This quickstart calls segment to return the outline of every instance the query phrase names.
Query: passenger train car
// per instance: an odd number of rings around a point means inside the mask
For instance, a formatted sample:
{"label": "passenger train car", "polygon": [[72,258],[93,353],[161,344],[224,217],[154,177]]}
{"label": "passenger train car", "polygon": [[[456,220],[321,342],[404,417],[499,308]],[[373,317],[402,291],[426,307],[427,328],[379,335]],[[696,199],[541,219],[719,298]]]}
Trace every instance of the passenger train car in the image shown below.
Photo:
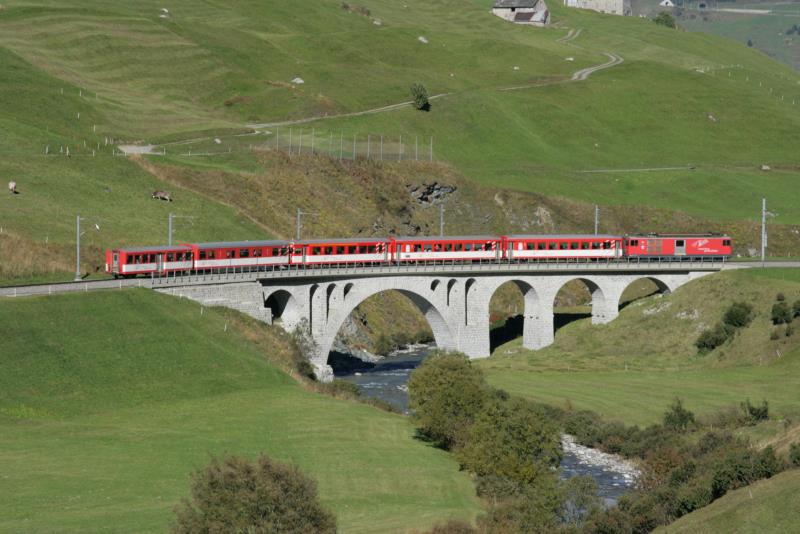
{"label": "passenger train car", "polygon": [[732,253],[732,239],[726,235],[710,234],[653,234],[624,236],[618,235],[566,235],[541,235],[338,238],[290,241],[275,240],[206,243],[153,247],[133,247],[108,250],[106,254],[106,272],[117,277],[143,275],[158,276],[176,272],[210,272],[229,269],[283,269],[297,266],[405,264],[435,262],[472,263],[503,262],[510,263],[560,261],[628,261],[727,259]]}

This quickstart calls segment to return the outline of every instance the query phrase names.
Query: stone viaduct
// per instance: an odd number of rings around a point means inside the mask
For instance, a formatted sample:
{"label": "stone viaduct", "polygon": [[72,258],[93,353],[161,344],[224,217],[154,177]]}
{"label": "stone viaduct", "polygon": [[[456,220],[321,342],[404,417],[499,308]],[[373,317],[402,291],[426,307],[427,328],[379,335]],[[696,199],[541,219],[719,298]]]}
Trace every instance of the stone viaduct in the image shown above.
{"label": "stone viaduct", "polygon": [[490,356],[490,332],[489,303],[496,290],[508,281],[516,284],[524,298],[523,346],[532,349],[544,348],[554,342],[554,301],[559,290],[570,281],[580,279],[592,294],[592,323],[598,324],[608,323],[617,317],[621,295],[630,284],[643,278],[651,279],[665,294],[692,280],[721,269],[722,264],[622,264],[518,265],[411,266],[373,267],[243,273],[238,279],[229,275],[212,275],[183,278],[179,284],[166,278],[163,284],[153,282],[153,289],[195,300],[204,304],[228,306],[268,323],[278,322],[289,332],[301,327],[313,341],[313,352],[309,356],[319,378],[326,381],[333,376],[327,361],[333,342],[344,322],[356,306],[368,298],[384,291],[395,290],[407,296],[419,309],[429,323],[438,348],[463,352],[473,359]]}

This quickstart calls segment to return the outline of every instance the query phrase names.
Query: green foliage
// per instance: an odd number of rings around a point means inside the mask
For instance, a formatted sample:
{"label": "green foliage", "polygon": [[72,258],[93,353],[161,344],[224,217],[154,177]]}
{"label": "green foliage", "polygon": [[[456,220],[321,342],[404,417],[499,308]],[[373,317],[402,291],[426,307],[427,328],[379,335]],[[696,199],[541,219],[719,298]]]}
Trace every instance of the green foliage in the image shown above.
{"label": "green foliage", "polygon": [[763,451],[757,452],[750,449],[742,449],[730,451],[718,462],[714,471],[711,483],[711,490],[714,498],[718,498],[729,491],[749,484],[763,478],[768,478],[780,472],[783,467],[781,462],[776,456],[772,447],[766,447]]}
{"label": "green foliage", "polygon": [[800,299],[794,302],[792,306],[792,314],[794,318],[800,317]]}
{"label": "green foliage", "polygon": [[760,421],[767,420],[769,417],[769,410],[768,403],[765,399],[760,406],[755,406],[750,403],[749,398],[747,400],[741,403],[740,407],[742,414],[741,423],[749,425],[753,425]]}
{"label": "green foliage", "polygon": [[789,448],[789,460],[791,464],[796,467],[800,467],[800,443],[792,443]]}
{"label": "green foliage", "polygon": [[519,485],[512,496],[498,501],[493,499],[489,511],[484,515],[478,518],[478,530],[483,533],[490,534],[521,533],[528,534],[541,534],[557,531],[559,517],[564,505],[563,496],[559,490],[555,477],[551,474],[547,476],[538,477],[534,483]]}
{"label": "green foliage", "polygon": [[597,483],[591,476],[573,476],[561,482],[559,486],[564,504],[560,516],[561,522],[569,527],[580,529],[583,525],[586,518],[596,513],[602,509],[602,501],[598,493]]}
{"label": "green foliage", "polygon": [[665,11],[661,11],[653,20],[657,25],[661,25],[670,28],[676,28],[677,26],[675,18],[669,13]]}
{"label": "green foliage", "polygon": [[701,353],[709,352],[725,343],[733,333],[736,330],[730,326],[720,322],[715,325],[712,329],[703,330],[695,343],[695,345]]}
{"label": "green foliage", "polygon": [[793,311],[785,301],[779,301],[774,304],[771,311],[771,317],[773,324],[777,325],[780,324],[787,324],[791,322],[793,317]]}
{"label": "green foliage", "polygon": [[753,318],[753,306],[747,302],[739,301],[733,303],[726,311],[723,318],[723,322],[724,324],[734,328],[743,328],[750,324]]}
{"label": "green foliage", "polygon": [[198,471],[192,476],[191,499],[185,499],[176,510],[177,518],[172,532],[191,534],[202,532],[302,533],[336,533],[336,521],[334,515],[319,503],[315,482],[304,474],[295,466],[286,466],[262,454],[255,462],[234,456],[220,460],[216,458],[205,468]]}
{"label": "green foliage", "polygon": [[695,417],[693,413],[687,409],[683,407],[683,403],[680,398],[676,398],[668,411],[664,414],[663,423],[665,427],[675,430],[685,430],[695,421]]}
{"label": "green foliage", "polygon": [[420,83],[416,83],[411,86],[411,92],[413,99],[413,105],[417,110],[428,111],[430,110],[430,105],[427,90],[424,85]]}
{"label": "green foliage", "polygon": [[483,406],[488,390],[483,373],[473,365],[464,354],[437,352],[428,357],[411,375],[408,384],[409,404],[420,433],[444,448],[450,448],[464,442],[474,419]]}
{"label": "green foliage", "polygon": [[509,399],[503,394],[495,394],[485,402],[475,418],[465,442],[456,453],[463,466],[480,477],[493,476],[525,484],[532,482],[558,465],[561,459],[561,445],[557,429],[553,422],[545,416],[542,410],[531,402],[519,398]]}

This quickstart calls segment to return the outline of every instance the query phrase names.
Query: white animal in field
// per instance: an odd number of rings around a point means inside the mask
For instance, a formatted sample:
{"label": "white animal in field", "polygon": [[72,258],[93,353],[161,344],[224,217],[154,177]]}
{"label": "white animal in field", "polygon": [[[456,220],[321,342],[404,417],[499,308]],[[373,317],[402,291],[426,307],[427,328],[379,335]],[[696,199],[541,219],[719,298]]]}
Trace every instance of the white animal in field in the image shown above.
{"label": "white animal in field", "polygon": [[164,200],[172,203],[172,199],[170,193],[165,191],[154,191],[152,195],[152,199]]}
{"label": "white animal in field", "polygon": [[13,194],[17,194],[17,185],[15,181],[10,181],[8,184],[8,188],[10,193]]}

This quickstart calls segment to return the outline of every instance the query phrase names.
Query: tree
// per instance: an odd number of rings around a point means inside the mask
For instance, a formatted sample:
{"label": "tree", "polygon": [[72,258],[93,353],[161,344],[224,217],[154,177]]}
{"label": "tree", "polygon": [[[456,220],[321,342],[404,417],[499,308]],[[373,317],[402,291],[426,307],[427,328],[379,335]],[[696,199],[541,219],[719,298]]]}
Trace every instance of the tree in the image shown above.
{"label": "tree", "polygon": [[544,473],[549,473],[551,469],[559,465],[562,454],[559,433],[554,423],[535,405],[524,399],[507,399],[504,394],[496,395],[485,402],[482,410],[478,413],[470,430],[466,441],[458,452],[458,458],[466,468],[480,477],[492,476],[528,484],[533,482]]}
{"label": "tree", "polygon": [[661,11],[653,20],[656,24],[664,26],[671,28],[676,28],[677,26],[675,19],[671,14],[665,11]]}
{"label": "tree", "polygon": [[602,501],[598,493],[598,489],[597,484],[591,476],[585,475],[583,476],[573,476],[562,482],[559,487],[563,497],[564,505],[561,514],[561,519],[563,523],[579,530],[583,525],[587,517],[602,510]]}
{"label": "tree", "polygon": [[464,354],[437,352],[430,356],[412,373],[408,383],[409,406],[413,411],[420,433],[444,448],[450,448],[463,442],[472,423],[488,395],[489,389],[482,372],[473,366]]}
{"label": "tree", "polygon": [[778,301],[773,305],[771,313],[772,322],[776,325],[781,324],[787,324],[791,322],[793,313],[785,301]]}
{"label": "tree", "polygon": [[664,414],[663,423],[665,427],[675,430],[686,430],[690,424],[694,423],[695,419],[694,414],[690,411],[683,407],[682,401],[680,398],[676,398],[668,411]]}
{"label": "tree", "polygon": [[192,474],[191,499],[184,499],[176,509],[177,519],[172,529],[174,533],[210,533],[245,532],[254,534],[271,533],[336,533],[335,516],[321,505],[318,498],[315,482],[294,466],[283,465],[262,454],[255,463],[235,455],[221,460],[215,457],[207,467]]}
{"label": "tree", "polygon": [[753,39],[748,39],[747,44],[748,47],[753,47],[754,45],[753,41],[751,40]]}
{"label": "tree", "polygon": [[723,323],[734,328],[743,328],[751,323],[753,316],[753,307],[749,303],[743,302],[734,302],[726,311],[723,318]]}
{"label": "tree", "polygon": [[416,83],[411,86],[411,91],[413,99],[413,104],[416,109],[424,111],[430,111],[430,104],[427,91],[425,87],[420,83]]}

